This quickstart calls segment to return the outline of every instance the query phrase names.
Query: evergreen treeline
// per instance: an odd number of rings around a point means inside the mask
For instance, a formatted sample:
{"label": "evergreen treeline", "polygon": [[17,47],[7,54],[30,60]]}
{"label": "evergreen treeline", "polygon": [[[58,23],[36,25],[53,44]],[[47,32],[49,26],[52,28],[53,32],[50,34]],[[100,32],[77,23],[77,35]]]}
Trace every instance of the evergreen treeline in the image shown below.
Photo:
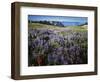
{"label": "evergreen treeline", "polygon": [[59,26],[64,27],[64,26],[61,22],[57,21],[45,21],[47,20],[43,21],[30,21],[30,20],[27,22],[32,23],[37,23],[50,25]]}

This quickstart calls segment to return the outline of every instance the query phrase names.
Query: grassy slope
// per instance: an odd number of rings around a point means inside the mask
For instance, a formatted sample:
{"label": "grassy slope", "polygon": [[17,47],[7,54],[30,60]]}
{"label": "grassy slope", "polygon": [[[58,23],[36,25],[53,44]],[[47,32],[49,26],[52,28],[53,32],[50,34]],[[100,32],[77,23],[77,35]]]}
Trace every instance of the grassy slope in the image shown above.
{"label": "grassy slope", "polygon": [[76,31],[81,32],[87,31],[87,27],[86,25],[84,29],[82,26],[70,26],[62,27],[51,25],[42,24],[38,23],[32,23],[28,24],[29,29],[30,28],[37,29],[39,28],[39,29],[43,28],[55,30],[63,30],[61,29],[66,30],[72,30],[78,32]]}

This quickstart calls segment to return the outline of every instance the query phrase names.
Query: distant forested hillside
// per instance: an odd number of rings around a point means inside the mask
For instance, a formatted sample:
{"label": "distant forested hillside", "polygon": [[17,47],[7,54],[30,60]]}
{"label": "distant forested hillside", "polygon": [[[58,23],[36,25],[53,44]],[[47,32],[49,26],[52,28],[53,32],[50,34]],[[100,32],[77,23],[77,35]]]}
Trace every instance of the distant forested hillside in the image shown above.
{"label": "distant forested hillside", "polygon": [[69,26],[78,26],[87,25],[87,21],[86,23],[74,22],[67,22],[55,21],[45,21],[47,20],[43,21],[30,21],[30,20],[27,22],[32,23],[37,23],[49,25],[60,26],[60,27]]}

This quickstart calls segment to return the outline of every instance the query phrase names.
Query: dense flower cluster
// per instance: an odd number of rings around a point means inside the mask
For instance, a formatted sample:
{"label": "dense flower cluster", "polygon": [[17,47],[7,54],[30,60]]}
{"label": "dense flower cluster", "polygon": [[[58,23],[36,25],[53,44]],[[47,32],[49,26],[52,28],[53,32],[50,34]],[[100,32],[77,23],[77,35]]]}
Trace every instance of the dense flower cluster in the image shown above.
{"label": "dense flower cluster", "polygon": [[64,30],[66,31],[61,31],[57,32],[54,30],[42,28],[43,29],[29,29],[28,38],[28,65],[31,66],[39,66],[56,65],[61,65],[78,64],[87,64],[87,46],[88,48],[87,43],[87,33],[86,31],[80,32],[75,31],[77,32],[75,32],[71,30],[68,31]]}

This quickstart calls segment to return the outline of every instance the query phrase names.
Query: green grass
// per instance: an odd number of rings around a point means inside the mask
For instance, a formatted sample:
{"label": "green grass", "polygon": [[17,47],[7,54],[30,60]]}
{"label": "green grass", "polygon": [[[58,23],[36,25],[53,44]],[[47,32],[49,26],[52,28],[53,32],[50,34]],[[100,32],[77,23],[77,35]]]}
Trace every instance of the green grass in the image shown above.
{"label": "green grass", "polygon": [[69,28],[76,31],[84,31],[82,32],[87,31],[87,27],[85,28],[84,28],[81,26],[70,26],[65,28]]}
{"label": "green grass", "polygon": [[28,27],[34,28],[32,29],[37,28],[60,28],[57,26],[49,25],[37,23],[30,23],[29,22]]}
{"label": "green grass", "polygon": [[62,27],[51,25],[42,24],[38,23],[29,23],[28,26],[30,28],[36,29],[40,29],[44,28],[49,29],[61,31],[62,30],[66,30],[71,31],[69,30],[77,32],[82,32],[87,31],[87,27],[86,25],[84,29],[82,26],[70,26]]}

